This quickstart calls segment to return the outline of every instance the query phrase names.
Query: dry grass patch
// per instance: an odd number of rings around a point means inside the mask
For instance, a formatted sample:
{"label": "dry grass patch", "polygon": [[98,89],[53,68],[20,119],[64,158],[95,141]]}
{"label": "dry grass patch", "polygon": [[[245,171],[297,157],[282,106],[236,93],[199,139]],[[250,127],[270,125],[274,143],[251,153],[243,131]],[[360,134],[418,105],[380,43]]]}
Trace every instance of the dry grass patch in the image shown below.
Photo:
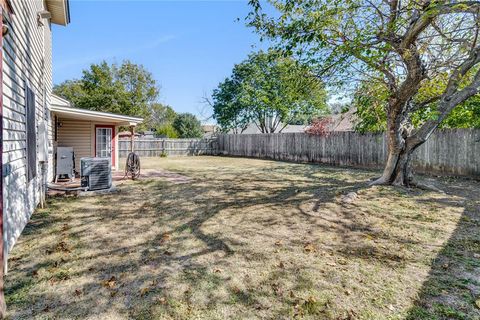
{"label": "dry grass patch", "polygon": [[[381,187],[366,188],[364,184],[373,172],[308,165],[246,159],[210,157],[143,159],[143,167],[165,169],[190,178],[188,183],[176,184],[160,179],[121,183],[119,194],[90,198],[65,198],[52,200],[48,209],[35,214],[11,255],[10,272],[6,279],[7,301],[11,318],[38,318],[237,319],[475,319],[480,318],[480,311],[474,303],[480,296],[480,224],[478,183],[459,180],[436,180],[437,185],[447,190],[446,194]],[[359,195],[351,204],[342,201],[341,196],[354,191]]]}

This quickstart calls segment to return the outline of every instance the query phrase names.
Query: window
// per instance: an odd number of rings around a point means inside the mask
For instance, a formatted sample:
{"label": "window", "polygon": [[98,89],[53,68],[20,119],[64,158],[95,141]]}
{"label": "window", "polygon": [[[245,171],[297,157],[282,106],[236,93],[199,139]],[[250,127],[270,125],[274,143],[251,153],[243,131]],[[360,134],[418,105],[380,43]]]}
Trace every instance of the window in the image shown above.
{"label": "window", "polygon": [[110,128],[102,128],[98,127],[97,129],[96,127],[96,157],[109,157],[110,159],[112,152],[112,129]]}
{"label": "window", "polygon": [[30,182],[37,174],[37,163],[36,159],[37,151],[36,126],[36,121],[35,116],[36,112],[35,103],[35,94],[33,90],[26,84],[25,94],[26,116],[26,130],[27,138],[26,136],[27,148],[27,178]]}

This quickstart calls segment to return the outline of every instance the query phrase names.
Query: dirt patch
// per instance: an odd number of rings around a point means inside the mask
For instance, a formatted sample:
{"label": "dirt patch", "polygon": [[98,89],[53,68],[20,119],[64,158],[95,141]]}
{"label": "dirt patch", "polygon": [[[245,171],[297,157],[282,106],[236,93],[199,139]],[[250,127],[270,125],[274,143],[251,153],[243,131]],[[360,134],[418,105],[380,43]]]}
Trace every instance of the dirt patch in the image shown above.
{"label": "dirt patch", "polygon": [[[153,319],[292,319],[479,319],[480,311],[475,304],[480,292],[480,233],[480,192],[477,182],[441,178],[434,181],[446,194],[386,187],[366,187],[366,183],[376,172],[248,159],[209,157],[142,159],[143,168],[190,178],[188,183],[173,183],[164,177],[122,182],[119,193],[90,198],[62,198],[51,201],[47,210],[37,211],[10,256],[10,271],[6,278],[6,297],[10,318]],[[356,193],[354,201],[344,201],[346,195]]]}

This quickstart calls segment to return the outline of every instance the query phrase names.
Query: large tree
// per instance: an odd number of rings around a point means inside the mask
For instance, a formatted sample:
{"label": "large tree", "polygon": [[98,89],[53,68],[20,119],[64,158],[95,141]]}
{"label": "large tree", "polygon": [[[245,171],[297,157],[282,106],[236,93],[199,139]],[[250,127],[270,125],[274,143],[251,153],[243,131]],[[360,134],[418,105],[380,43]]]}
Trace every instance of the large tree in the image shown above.
{"label": "large tree", "polygon": [[[333,84],[351,84],[358,80],[364,81],[370,79],[382,82],[386,88],[387,100],[386,114],[388,146],[388,157],[382,176],[373,184],[384,184],[409,185],[413,184],[410,164],[413,152],[427,139],[455,107],[477,94],[480,86],[480,71],[479,18],[480,2],[476,1],[384,0],[357,0],[347,1],[325,0],[270,0],[278,14],[269,15],[263,11],[259,0],[250,0],[253,10],[249,17],[249,24],[254,27],[263,35],[277,41],[278,46],[288,52],[293,52],[317,65],[319,74]],[[412,113],[429,108],[435,103],[436,116],[430,118],[416,128],[412,126]],[[436,82],[443,83],[429,95],[422,95],[422,87]]]}
{"label": "large tree", "polygon": [[150,107],[151,112],[149,117],[147,121],[147,125],[151,130],[155,131],[157,135],[164,137],[171,138],[178,138],[179,134],[173,127],[173,122],[177,116],[177,114],[171,106],[158,103],[153,103]]}
{"label": "large tree", "polygon": [[152,103],[158,98],[159,90],[151,73],[145,69],[142,65],[135,64],[129,61],[124,61],[121,65],[113,64],[109,64],[104,61],[98,64],[93,64],[87,69],[83,71],[82,78],[77,80],[68,80],[54,87],[54,93],[68,100],[76,107],[99,111],[117,113],[134,116],[139,116],[148,119],[150,115]]}
{"label": "large tree", "polygon": [[200,122],[195,115],[188,113],[182,113],[177,115],[172,124],[173,127],[178,134],[179,138],[201,138],[203,135],[203,131]]}
{"label": "large tree", "polygon": [[282,56],[275,52],[271,51],[251,54],[248,59],[234,66],[231,76],[224,80],[214,91],[212,96],[213,100],[214,117],[223,130],[238,133],[243,132],[251,122],[255,124],[262,133],[268,133],[281,132],[286,125],[307,123],[313,118],[326,114],[328,110],[326,103],[326,94],[323,84],[311,71],[308,67],[291,58]]}

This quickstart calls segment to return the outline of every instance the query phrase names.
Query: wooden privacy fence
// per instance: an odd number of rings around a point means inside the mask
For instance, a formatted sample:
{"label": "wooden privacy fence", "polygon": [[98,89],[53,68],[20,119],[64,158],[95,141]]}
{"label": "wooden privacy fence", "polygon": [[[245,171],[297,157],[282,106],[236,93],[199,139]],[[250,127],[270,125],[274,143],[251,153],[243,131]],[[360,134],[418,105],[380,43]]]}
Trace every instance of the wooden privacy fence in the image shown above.
{"label": "wooden privacy fence", "polygon": [[[315,162],[334,165],[370,168],[382,168],[386,160],[387,154],[386,138],[384,134],[361,134],[353,132],[335,132],[326,137],[315,136],[304,133],[258,134],[227,134],[219,135],[217,139],[217,154],[224,155],[251,157],[290,161]],[[454,130],[439,130],[415,151],[413,163],[415,170],[419,172],[476,177],[480,178],[480,129],[456,129]]]}
{"label": "wooden privacy fence", "polygon": [[[168,156],[204,155],[209,155],[214,154],[216,149],[215,144],[215,139],[140,139],[134,141],[134,149],[137,154],[142,157],[156,157],[164,154]],[[131,143],[130,139],[121,139],[119,142],[119,158],[126,158],[131,149]]]}

